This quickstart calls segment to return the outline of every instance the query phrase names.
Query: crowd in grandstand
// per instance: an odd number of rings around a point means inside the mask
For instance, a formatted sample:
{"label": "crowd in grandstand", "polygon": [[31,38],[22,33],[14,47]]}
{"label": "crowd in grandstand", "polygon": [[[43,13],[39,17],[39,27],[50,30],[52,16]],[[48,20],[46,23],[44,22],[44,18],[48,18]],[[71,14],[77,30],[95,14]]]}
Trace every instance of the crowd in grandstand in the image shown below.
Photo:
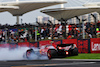
{"label": "crowd in grandstand", "polygon": [[[37,35],[37,40],[42,40],[47,39],[45,40],[50,39],[67,39],[78,38],[76,39],[82,38],[82,32],[83,34],[82,28],[83,30],[82,24],[81,26],[78,24],[66,24],[66,28],[64,23],[61,24],[54,24],[53,26],[50,24],[41,24],[37,26],[30,24],[26,24],[14,25],[12,26],[7,24],[5,25],[0,25],[0,41],[1,43],[6,42],[14,43],[26,41],[31,42],[35,41]],[[97,27],[96,29],[95,27],[95,23],[91,22],[92,23],[87,22],[89,23],[86,23],[84,27],[85,31],[85,38],[94,38],[98,36],[96,35],[100,33],[99,29],[100,31],[100,25],[98,22]]]}

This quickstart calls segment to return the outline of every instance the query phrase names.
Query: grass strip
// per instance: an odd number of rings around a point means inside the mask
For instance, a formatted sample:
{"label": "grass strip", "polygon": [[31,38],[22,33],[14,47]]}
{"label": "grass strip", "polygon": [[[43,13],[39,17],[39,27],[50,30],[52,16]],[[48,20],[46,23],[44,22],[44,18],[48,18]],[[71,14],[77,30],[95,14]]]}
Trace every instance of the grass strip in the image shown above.
{"label": "grass strip", "polygon": [[84,53],[80,54],[77,55],[79,56],[72,56],[64,58],[65,59],[100,59],[100,53],[94,53],[96,54],[92,53],[94,54],[88,53],[86,54]]}

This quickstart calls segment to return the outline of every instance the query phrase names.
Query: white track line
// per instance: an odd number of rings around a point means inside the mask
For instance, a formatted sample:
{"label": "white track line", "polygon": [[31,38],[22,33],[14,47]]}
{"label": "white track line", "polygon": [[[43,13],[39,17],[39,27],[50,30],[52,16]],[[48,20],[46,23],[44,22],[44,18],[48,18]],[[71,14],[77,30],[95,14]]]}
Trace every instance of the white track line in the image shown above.
{"label": "white track line", "polygon": [[100,59],[51,59],[53,60],[57,60],[61,61],[59,60],[63,61],[61,60],[70,61],[95,61],[93,62],[98,61],[100,61]]}
{"label": "white track line", "polygon": [[54,64],[27,64],[27,67],[36,66],[57,66],[70,65],[75,65],[88,64],[93,64],[97,62],[74,62],[72,63],[66,63]]}

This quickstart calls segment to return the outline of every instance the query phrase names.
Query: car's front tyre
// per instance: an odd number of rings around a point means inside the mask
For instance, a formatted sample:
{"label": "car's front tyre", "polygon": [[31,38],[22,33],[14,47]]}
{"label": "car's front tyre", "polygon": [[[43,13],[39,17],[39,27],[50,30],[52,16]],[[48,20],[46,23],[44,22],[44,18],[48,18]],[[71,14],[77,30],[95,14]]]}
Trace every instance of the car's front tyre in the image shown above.
{"label": "car's front tyre", "polygon": [[26,58],[29,59],[30,59],[30,55],[31,55],[33,51],[34,53],[33,49],[30,49],[26,51]]}

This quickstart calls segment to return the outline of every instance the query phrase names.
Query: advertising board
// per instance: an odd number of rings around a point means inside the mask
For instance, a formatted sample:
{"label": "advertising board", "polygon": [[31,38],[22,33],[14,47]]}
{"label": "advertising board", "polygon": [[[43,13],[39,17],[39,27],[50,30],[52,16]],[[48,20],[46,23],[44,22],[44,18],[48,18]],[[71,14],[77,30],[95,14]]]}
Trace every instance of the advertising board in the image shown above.
{"label": "advertising board", "polygon": [[62,40],[63,45],[64,44],[68,44],[73,43],[77,45],[77,39],[66,39]]}
{"label": "advertising board", "polygon": [[91,53],[100,53],[100,38],[94,38],[90,39],[91,44],[90,49],[91,47]]}

